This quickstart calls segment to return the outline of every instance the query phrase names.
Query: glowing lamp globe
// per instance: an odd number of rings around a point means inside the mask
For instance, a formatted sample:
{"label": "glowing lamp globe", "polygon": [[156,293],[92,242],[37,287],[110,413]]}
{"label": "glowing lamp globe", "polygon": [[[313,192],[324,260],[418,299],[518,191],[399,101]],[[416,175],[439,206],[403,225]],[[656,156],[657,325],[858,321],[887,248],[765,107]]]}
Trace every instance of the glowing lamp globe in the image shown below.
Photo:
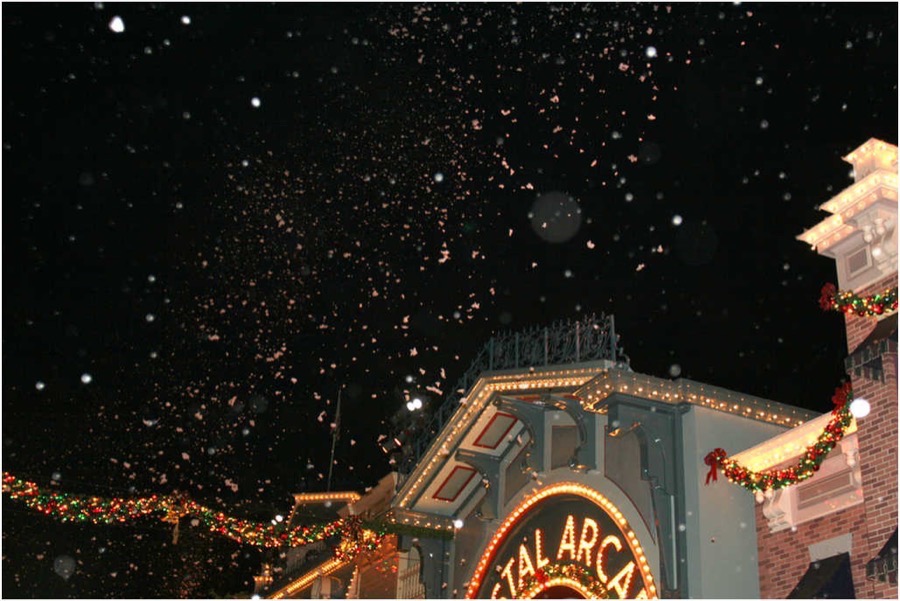
{"label": "glowing lamp globe", "polygon": [[862,398],[859,398],[852,401],[849,408],[851,414],[857,419],[865,417],[870,413],[870,403],[866,400]]}

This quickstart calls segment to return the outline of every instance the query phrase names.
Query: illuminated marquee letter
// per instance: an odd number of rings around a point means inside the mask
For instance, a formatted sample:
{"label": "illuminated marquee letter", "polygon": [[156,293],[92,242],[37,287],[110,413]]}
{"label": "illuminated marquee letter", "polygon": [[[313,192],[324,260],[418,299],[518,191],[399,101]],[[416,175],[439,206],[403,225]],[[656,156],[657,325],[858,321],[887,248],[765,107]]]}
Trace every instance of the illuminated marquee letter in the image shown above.
{"label": "illuminated marquee letter", "polygon": [[557,557],[557,561],[563,558],[564,553],[568,553],[570,557],[573,561],[576,560],[576,548],[575,529],[574,518],[571,514],[567,516],[565,527],[558,550]]}
{"label": "illuminated marquee letter", "polygon": [[491,595],[491,599],[503,599],[506,597],[502,597],[498,596],[500,593],[501,583],[496,583],[492,589]]}
{"label": "illuminated marquee letter", "polygon": [[515,562],[515,558],[510,558],[500,575],[501,575],[501,578],[506,578],[508,583],[512,599],[515,598],[517,594],[517,590],[513,578],[512,569]]}
{"label": "illuminated marquee letter", "polygon": [[618,552],[622,549],[622,544],[618,537],[613,535],[609,535],[602,541],[598,550],[596,564],[596,571],[601,583],[606,584],[609,578],[604,571],[603,566],[604,549],[609,546],[614,546]]}
{"label": "illuminated marquee letter", "polygon": [[527,574],[535,575],[535,571],[526,547],[525,544],[520,544],[518,558],[518,585],[521,589],[524,585],[524,579]]}
{"label": "illuminated marquee letter", "polygon": [[[585,566],[591,567],[591,551],[597,541],[599,529],[596,521],[586,516],[582,529],[575,561],[582,561],[582,556],[584,556],[583,562]],[[590,531],[590,537],[587,536]]]}
{"label": "illuminated marquee letter", "polygon": [[[628,598],[628,590],[631,584],[635,568],[636,568],[634,561],[629,561],[623,569],[609,581],[609,588],[612,588],[616,590],[620,599],[624,599]],[[624,578],[624,583],[622,582]]]}
{"label": "illuminated marquee letter", "polygon": [[540,569],[549,564],[550,560],[543,556],[542,538],[543,536],[542,530],[538,528],[539,529],[535,529],[535,535],[536,555],[535,559],[536,569]]}

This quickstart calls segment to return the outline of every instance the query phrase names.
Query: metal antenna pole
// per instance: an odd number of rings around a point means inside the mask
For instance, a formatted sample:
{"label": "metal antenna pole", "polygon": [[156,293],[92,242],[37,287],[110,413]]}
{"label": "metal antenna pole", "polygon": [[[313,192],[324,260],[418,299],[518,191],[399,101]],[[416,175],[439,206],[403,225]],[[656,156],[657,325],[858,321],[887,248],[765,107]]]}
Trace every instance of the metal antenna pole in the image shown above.
{"label": "metal antenna pole", "polygon": [[341,400],[342,385],[339,389],[338,396],[334,431],[332,434],[332,441],[328,474],[327,481],[327,487],[326,492],[330,492],[331,486],[332,473],[334,464],[335,450],[337,441],[339,437]]}

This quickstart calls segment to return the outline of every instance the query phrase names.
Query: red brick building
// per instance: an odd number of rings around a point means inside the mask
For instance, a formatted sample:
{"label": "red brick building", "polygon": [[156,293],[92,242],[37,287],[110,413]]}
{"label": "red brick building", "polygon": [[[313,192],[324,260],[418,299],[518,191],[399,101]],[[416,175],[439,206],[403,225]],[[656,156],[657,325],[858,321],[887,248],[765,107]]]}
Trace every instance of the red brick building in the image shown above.
{"label": "red brick building", "polygon": [[[846,363],[854,397],[868,400],[871,413],[859,417],[813,478],[762,498],[756,508],[761,596],[766,598],[805,597],[819,595],[823,588],[843,580],[843,595],[859,598],[897,598],[898,448],[897,313],[877,316],[845,315],[848,350]],[[797,238],[810,244],[818,253],[836,260],[839,289],[867,297],[897,287],[897,147],[872,138],[843,159],[853,165],[855,183],[820,207],[833,214]],[[824,423],[827,415],[778,436],[735,457],[756,470],[793,464]]]}

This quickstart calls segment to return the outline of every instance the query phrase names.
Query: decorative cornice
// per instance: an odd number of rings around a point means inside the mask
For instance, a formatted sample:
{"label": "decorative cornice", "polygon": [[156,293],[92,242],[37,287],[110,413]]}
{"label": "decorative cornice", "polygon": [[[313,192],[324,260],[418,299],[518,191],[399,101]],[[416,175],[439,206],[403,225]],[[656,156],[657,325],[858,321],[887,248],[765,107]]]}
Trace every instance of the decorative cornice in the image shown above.
{"label": "decorative cornice", "polygon": [[301,505],[316,503],[353,503],[357,501],[361,498],[361,494],[351,491],[346,492],[307,493],[296,493],[293,495],[296,504]]}
{"label": "decorative cornice", "polygon": [[821,205],[821,209],[834,213],[796,237],[821,253],[858,230],[851,221],[860,213],[881,200],[897,202],[898,177],[897,173],[882,169],[877,169],[859,181],[850,186],[827,202]]}
{"label": "decorative cornice", "polygon": [[605,412],[605,400],[616,392],[652,401],[674,405],[689,404],[737,415],[748,419],[790,427],[796,426],[816,417],[816,413],[746,394],[739,393],[722,388],[685,379],[671,380],[620,370],[608,370],[598,376],[578,391],[587,409],[600,413]]}
{"label": "decorative cornice", "polygon": [[898,147],[876,138],[871,138],[854,150],[842,157],[844,161],[855,165],[873,154],[879,155],[880,163],[889,165],[897,162]]}

